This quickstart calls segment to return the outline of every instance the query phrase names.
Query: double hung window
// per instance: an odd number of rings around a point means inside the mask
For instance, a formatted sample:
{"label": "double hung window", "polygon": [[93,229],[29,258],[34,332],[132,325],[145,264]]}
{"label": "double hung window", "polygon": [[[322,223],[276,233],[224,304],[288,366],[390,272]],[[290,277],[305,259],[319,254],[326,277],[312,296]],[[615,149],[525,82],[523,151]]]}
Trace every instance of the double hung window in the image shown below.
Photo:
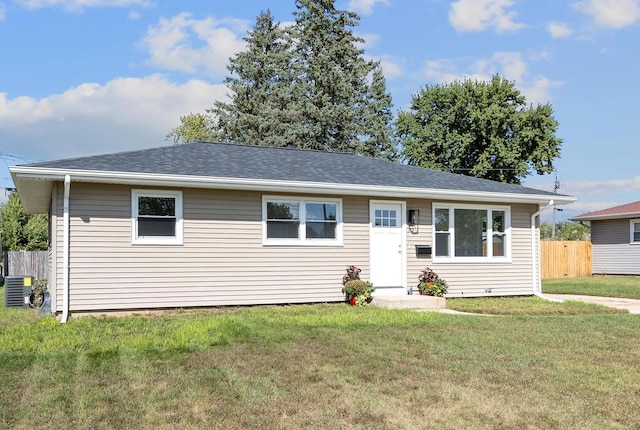
{"label": "double hung window", "polygon": [[182,193],[178,191],[132,190],[132,243],[137,244],[182,244],[183,239],[182,224]]}
{"label": "double hung window", "polygon": [[630,243],[633,244],[640,244],[640,219],[633,219],[630,223]]}
{"label": "double hung window", "polygon": [[263,199],[263,243],[268,244],[330,245],[342,244],[342,228],[341,199],[309,199],[282,197],[265,197]]}

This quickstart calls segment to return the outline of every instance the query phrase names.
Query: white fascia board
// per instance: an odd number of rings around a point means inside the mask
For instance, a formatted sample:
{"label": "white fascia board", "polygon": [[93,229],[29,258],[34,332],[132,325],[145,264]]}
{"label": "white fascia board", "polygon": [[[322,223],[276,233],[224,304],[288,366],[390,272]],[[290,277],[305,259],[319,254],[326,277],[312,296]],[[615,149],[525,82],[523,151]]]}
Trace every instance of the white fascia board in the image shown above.
{"label": "white fascia board", "polygon": [[619,219],[623,219],[640,217],[640,212],[630,212],[628,213],[624,213],[604,215],[588,216],[583,218],[579,217],[571,218],[571,220],[576,221],[591,221],[598,220]]}
{"label": "white fascia board", "polygon": [[354,195],[405,198],[427,198],[452,200],[506,202],[511,203],[530,203],[535,204],[546,203],[552,198],[558,204],[573,203],[577,198],[568,196],[555,196],[531,194],[483,192],[476,191],[397,187],[370,185],[325,183],[294,181],[218,177],[150,174],[127,172],[71,170],[15,166],[10,168],[14,181],[19,178],[51,180],[64,180],[64,174],[70,174],[74,182],[85,182],[155,186],[265,191],[269,192],[302,193],[342,195]]}

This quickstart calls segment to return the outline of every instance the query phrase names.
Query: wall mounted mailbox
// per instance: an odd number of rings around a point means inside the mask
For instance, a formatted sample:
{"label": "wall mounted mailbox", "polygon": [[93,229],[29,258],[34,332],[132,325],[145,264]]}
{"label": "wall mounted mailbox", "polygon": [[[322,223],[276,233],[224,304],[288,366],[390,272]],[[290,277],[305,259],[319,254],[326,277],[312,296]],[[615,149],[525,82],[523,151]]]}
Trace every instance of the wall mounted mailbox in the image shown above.
{"label": "wall mounted mailbox", "polygon": [[429,245],[415,245],[416,251],[416,255],[419,256],[431,256],[432,254],[432,247]]}

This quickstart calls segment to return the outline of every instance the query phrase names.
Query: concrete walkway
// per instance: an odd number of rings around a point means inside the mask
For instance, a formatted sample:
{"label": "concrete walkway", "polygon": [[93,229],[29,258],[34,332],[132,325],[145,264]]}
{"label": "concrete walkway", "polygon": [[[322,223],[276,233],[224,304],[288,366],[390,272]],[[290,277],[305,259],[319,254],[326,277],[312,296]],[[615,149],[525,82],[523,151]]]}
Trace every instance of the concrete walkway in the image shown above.
{"label": "concrete walkway", "polygon": [[431,310],[445,310],[446,306],[446,299],[440,297],[426,296],[416,294],[412,295],[384,296],[375,296],[371,304],[373,306],[391,309]]}
{"label": "concrete walkway", "polygon": [[[472,314],[446,309],[446,300],[443,298],[428,296],[414,295],[404,295],[402,296],[376,296],[371,303],[372,306],[394,309],[426,310],[444,313],[458,314],[477,315],[488,316],[485,314]],[[593,296],[558,294],[543,294],[547,297],[562,300],[571,300],[597,304],[620,309],[627,310],[632,314],[640,314],[640,300],[633,299]]]}
{"label": "concrete walkway", "polygon": [[640,300],[623,298],[592,296],[578,295],[558,294],[545,294],[543,295],[548,297],[563,300],[571,300],[603,305],[606,306],[619,309],[626,309],[632,314],[640,314]]}

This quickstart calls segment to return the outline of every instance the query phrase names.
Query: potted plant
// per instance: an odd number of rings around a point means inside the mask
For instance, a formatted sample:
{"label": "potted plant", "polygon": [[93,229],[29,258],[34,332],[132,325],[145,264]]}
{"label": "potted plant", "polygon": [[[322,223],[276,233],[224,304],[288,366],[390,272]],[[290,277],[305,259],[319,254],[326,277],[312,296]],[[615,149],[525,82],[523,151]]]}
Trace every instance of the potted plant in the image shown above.
{"label": "potted plant", "polygon": [[423,270],[419,276],[419,281],[418,288],[422,295],[427,295],[439,297],[443,297],[447,292],[448,288],[448,284],[445,280],[440,278],[434,271],[428,267]]}
{"label": "potted plant", "polygon": [[342,291],[345,295],[347,300],[352,306],[361,305],[366,305],[371,302],[373,298],[372,294],[375,290],[375,288],[371,282],[360,280],[359,273],[360,275],[361,270],[355,266],[350,266],[346,269],[347,273],[343,278],[343,286]]}

